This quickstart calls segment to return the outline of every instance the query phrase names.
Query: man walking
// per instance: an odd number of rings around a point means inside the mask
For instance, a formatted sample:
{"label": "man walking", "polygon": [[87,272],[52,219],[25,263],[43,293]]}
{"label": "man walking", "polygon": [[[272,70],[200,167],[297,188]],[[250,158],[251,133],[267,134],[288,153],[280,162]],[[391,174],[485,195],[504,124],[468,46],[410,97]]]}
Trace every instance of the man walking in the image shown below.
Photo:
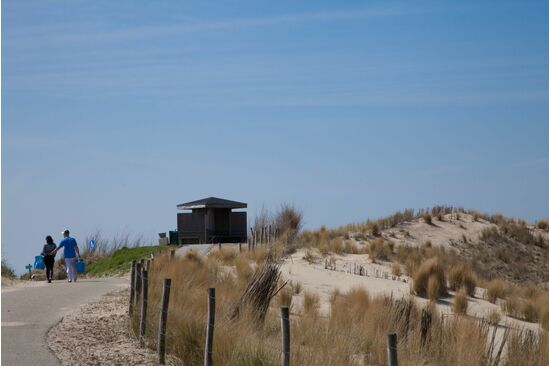
{"label": "man walking", "polygon": [[79,249],[76,240],[70,236],[69,230],[64,230],[63,233],[64,239],[60,242],[58,247],[51,253],[54,255],[62,248],[64,248],[64,256],[68,279],[68,282],[76,282],[77,278],[76,263],[77,257],[80,257]]}

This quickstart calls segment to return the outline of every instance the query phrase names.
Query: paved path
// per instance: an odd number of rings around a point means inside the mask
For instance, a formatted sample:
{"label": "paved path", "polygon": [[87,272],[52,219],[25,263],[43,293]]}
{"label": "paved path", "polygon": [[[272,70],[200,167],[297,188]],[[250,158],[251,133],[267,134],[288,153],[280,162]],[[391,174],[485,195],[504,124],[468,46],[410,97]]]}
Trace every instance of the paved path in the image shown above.
{"label": "paved path", "polygon": [[102,295],[130,284],[127,278],[103,278],[101,279],[82,279],[75,283],[69,283],[65,281],[54,281],[50,284],[44,282],[33,287],[3,288],[1,296],[2,303],[1,321],[1,361],[3,365],[24,366],[39,366],[60,365],[59,361],[46,344],[46,336],[49,329],[60,321],[66,313],[77,308],[81,305],[98,300]]}

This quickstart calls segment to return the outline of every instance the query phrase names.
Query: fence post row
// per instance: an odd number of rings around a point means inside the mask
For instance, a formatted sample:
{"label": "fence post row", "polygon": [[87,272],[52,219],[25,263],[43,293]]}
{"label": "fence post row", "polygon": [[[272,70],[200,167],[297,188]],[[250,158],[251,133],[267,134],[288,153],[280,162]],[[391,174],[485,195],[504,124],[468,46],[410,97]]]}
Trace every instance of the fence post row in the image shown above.
{"label": "fence post row", "polygon": [[170,277],[164,279],[163,287],[161,311],[160,315],[158,337],[158,356],[159,364],[164,365],[165,363],[165,349],[166,329],[168,310],[171,281]]}
{"label": "fence post row", "polygon": [[289,308],[285,306],[281,306],[280,310],[281,318],[281,335],[282,337],[281,366],[290,366],[290,335],[289,312]]}
{"label": "fence post row", "polygon": [[208,313],[207,326],[206,341],[204,359],[204,366],[212,366],[212,352],[214,331],[215,315],[215,288],[208,288]]}
{"label": "fence post row", "polygon": [[388,346],[387,344],[388,364],[390,366],[398,366],[397,351],[397,337],[396,333],[389,333],[387,336]]}
{"label": "fence post row", "polygon": [[131,271],[131,280],[130,291],[129,308],[128,313],[129,311],[130,317],[132,315],[134,302],[135,290],[135,276],[136,264],[136,260],[132,260]]}
{"label": "fence post row", "polygon": [[144,269],[142,271],[142,299],[141,306],[140,329],[140,344],[143,346],[145,343],[146,320],[147,314],[148,292],[148,271]]}

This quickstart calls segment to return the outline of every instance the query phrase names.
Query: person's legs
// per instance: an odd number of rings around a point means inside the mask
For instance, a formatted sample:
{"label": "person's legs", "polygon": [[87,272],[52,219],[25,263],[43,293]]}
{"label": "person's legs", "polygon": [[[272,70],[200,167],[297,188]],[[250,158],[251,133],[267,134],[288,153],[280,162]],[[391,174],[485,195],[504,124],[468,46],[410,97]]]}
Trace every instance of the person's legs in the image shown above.
{"label": "person's legs", "polygon": [[44,260],[46,267],[46,274],[48,282],[52,282],[51,281],[53,278],[53,269],[55,260],[54,258],[50,256],[46,256],[44,259]]}
{"label": "person's legs", "polygon": [[65,262],[67,273],[68,281],[71,282],[73,281],[74,275],[76,271],[75,268],[75,258],[65,258]]}
{"label": "person's legs", "polygon": [[73,280],[75,283],[77,280],[77,273],[76,266],[77,258],[73,258],[72,262],[72,266]]}

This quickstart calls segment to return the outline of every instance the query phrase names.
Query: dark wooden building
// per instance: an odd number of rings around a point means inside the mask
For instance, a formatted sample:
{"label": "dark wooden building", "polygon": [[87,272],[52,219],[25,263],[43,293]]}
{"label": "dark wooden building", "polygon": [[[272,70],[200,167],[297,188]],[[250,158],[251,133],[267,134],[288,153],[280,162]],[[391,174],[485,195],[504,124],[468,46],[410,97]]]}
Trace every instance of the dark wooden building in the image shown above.
{"label": "dark wooden building", "polygon": [[191,210],[191,213],[177,213],[177,221],[178,239],[180,244],[217,243],[234,243],[247,241],[247,217],[245,211],[232,212],[233,209],[242,209],[247,207],[246,203],[239,202],[213,197],[203,199],[176,205],[179,210]]}

